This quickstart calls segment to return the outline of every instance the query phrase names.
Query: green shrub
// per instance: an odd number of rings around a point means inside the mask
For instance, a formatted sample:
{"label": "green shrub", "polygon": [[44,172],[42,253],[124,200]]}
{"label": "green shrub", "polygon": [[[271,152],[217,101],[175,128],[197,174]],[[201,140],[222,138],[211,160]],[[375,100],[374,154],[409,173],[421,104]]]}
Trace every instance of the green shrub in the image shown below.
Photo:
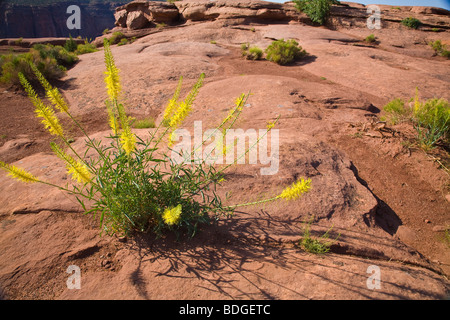
{"label": "green shrub", "polygon": [[332,4],[339,4],[340,2],[336,0],[293,0],[296,9],[300,11],[305,13],[313,22],[323,25],[326,21],[329,15]]}
{"label": "green shrub", "polygon": [[405,106],[405,102],[401,99],[396,99],[388,103],[383,109],[386,112],[391,123],[395,124],[401,121],[408,121],[413,124],[416,131],[416,139],[420,147],[421,147],[425,150],[433,149],[440,141],[447,141],[450,137],[450,107],[449,102],[445,99],[439,99],[435,98],[427,100],[422,103],[419,99],[418,90],[417,90],[411,106]]}
{"label": "green shrub", "polygon": [[299,242],[300,247],[306,251],[310,253],[317,254],[324,254],[330,251],[331,245],[339,238],[340,234],[333,240],[329,241],[329,233],[333,227],[327,230],[323,235],[318,238],[312,238],[310,232],[310,227],[312,220],[306,225],[302,239]]}
{"label": "green shrub", "polygon": [[77,49],[78,44],[77,43],[72,37],[71,35],[70,37],[66,42],[64,46],[65,49],[69,52],[75,52]]}
{"label": "green shrub", "polygon": [[411,113],[409,109],[405,108],[405,102],[402,98],[398,98],[392,101],[391,101],[383,107],[383,110],[387,113],[387,117],[389,121],[393,124],[396,124],[404,120],[408,120],[408,117]]}
{"label": "green shrub", "polygon": [[418,29],[422,23],[421,22],[421,21],[417,19],[412,17],[409,17],[402,20],[401,23],[405,26],[412,29]]}
{"label": "green shrub", "polygon": [[78,55],[86,54],[88,53],[92,53],[98,51],[98,50],[95,45],[94,45],[90,43],[86,43],[84,44],[80,44],[77,46],[77,50],[74,52]]}
{"label": "green shrub", "polygon": [[148,118],[134,121],[132,124],[133,127],[139,129],[151,128],[155,128],[156,126],[154,118],[150,117]]}
{"label": "green shrub", "polygon": [[300,47],[296,41],[292,39],[285,41],[284,39],[280,39],[272,42],[265,51],[266,53],[266,59],[281,65],[285,65],[303,57],[307,55],[307,52]]}
{"label": "green shrub", "polygon": [[433,42],[430,42],[429,44],[433,49],[437,55],[441,55],[441,56],[449,58],[450,56],[450,52],[447,48],[445,44],[442,44],[441,40],[437,40]]}
{"label": "green shrub", "polygon": [[[167,232],[174,232],[177,236],[186,234],[193,237],[201,225],[210,223],[224,216],[231,216],[237,207],[261,204],[279,199],[295,200],[311,189],[311,180],[302,178],[272,198],[236,205],[225,205],[216,191],[224,181],[224,171],[238,161],[217,167],[204,159],[200,161],[173,161],[171,152],[172,138],[178,128],[189,114],[196,97],[203,84],[204,73],[200,77],[184,100],[179,99],[182,82],[181,77],[177,89],[163,113],[168,126],[162,126],[162,121],[145,140],[133,133],[124,106],[120,101],[121,91],[119,71],[115,65],[108,41],[104,42],[106,70],[105,74],[108,96],[106,106],[111,132],[106,143],[91,138],[76,119],[70,114],[70,109],[57,89],[52,87],[36,68],[32,69],[52,103],[48,107],[44,105],[24,75],[19,73],[20,81],[36,108],[36,115],[55,138],[51,143],[51,147],[56,156],[61,159],[74,182],[59,186],[41,179],[22,169],[0,161],[0,168],[16,179],[29,183],[41,183],[71,194],[77,199],[86,214],[90,213],[99,219],[101,229],[108,234],[131,235],[135,232],[151,232],[160,237]],[[73,149],[54,110],[64,112],[84,134],[87,149],[84,153]],[[241,113],[249,95],[241,94],[225,118],[216,128],[219,132],[231,128]],[[267,129],[266,134],[278,120],[278,117]],[[84,157],[91,151],[95,156]],[[211,136],[201,142],[200,148]],[[190,155],[195,154],[196,149]]]}
{"label": "green shrub", "polygon": [[371,34],[365,38],[365,42],[372,43],[376,42],[376,36],[375,38],[374,34]]}
{"label": "green shrub", "polygon": [[120,46],[125,45],[129,43],[127,38],[122,38],[118,44],[116,45]]}
{"label": "green shrub", "polygon": [[42,74],[49,79],[58,79],[64,76],[67,68],[73,65],[79,58],[73,53],[69,52],[61,46],[46,45],[42,44],[37,44],[27,53],[3,55],[0,60],[1,69],[0,82],[10,84],[19,85],[19,81],[18,74],[21,73],[32,79],[33,77],[33,73],[29,66],[30,61],[31,62],[36,65]]}
{"label": "green shrub", "polygon": [[102,34],[105,35],[109,33],[111,31],[107,28],[103,30]]}
{"label": "green shrub", "polygon": [[262,58],[263,54],[263,50],[258,47],[254,46],[250,48],[246,57],[249,60],[259,60]]}
{"label": "green shrub", "polygon": [[115,31],[109,39],[109,43],[112,45],[117,44],[124,38],[126,38],[124,34],[121,32],[117,31],[116,33]]}

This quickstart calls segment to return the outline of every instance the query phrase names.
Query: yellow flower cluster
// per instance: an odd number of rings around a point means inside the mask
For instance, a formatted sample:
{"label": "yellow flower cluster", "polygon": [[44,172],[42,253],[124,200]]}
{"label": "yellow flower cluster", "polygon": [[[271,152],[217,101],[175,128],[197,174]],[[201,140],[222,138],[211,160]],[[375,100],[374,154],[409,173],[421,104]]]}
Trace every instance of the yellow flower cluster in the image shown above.
{"label": "yellow flower cluster", "polygon": [[283,190],[281,194],[277,196],[277,198],[281,198],[287,200],[294,200],[298,199],[301,195],[309,191],[311,187],[311,179],[306,179],[301,178],[301,180],[297,181],[290,186]]}
{"label": "yellow flower cluster", "polygon": [[120,137],[121,144],[127,155],[129,155],[135,150],[136,142],[136,138],[132,131],[129,123],[129,119],[126,114],[123,104],[118,102],[120,95],[121,89],[119,73],[119,69],[116,67],[109,43],[105,41],[104,45],[105,65],[106,63],[105,81],[110,101],[106,101],[106,105],[108,114],[108,122],[115,136],[119,133],[119,123],[122,130]]}
{"label": "yellow flower cluster", "polygon": [[30,183],[39,182],[39,179],[35,177],[30,173],[29,173],[24,170],[9,164],[3,163],[5,162],[0,161],[0,168],[1,168],[7,171],[10,176],[26,183]]}
{"label": "yellow flower cluster", "polygon": [[163,213],[162,217],[165,223],[170,226],[171,225],[179,224],[177,223],[180,221],[182,210],[182,206],[180,203],[178,206],[170,208],[166,208]]}
{"label": "yellow flower cluster", "polygon": [[108,42],[106,41],[104,46],[104,50],[106,69],[105,75],[106,73],[105,81],[108,94],[109,98],[114,101],[114,100],[118,100],[120,95],[121,89],[119,73],[118,69],[115,65],[114,59]]}
{"label": "yellow flower cluster", "polygon": [[91,181],[91,175],[88,169],[85,164],[80,161],[76,161],[74,158],[67,154],[52,141],[51,147],[55,154],[66,163],[66,167],[69,174],[71,174],[72,178],[80,183],[87,183]]}
{"label": "yellow flower cluster", "polygon": [[18,76],[21,83],[27,93],[29,97],[36,109],[35,110],[37,117],[42,118],[41,122],[43,123],[46,129],[48,129],[51,134],[63,137],[64,133],[61,125],[58,118],[56,116],[54,110],[50,107],[45,105],[38,96],[28,81],[22,73],[19,73]]}
{"label": "yellow flower cluster", "polygon": [[170,147],[173,143],[172,137],[174,132],[177,128],[185,119],[189,114],[191,110],[194,101],[199,91],[203,84],[204,77],[204,73],[202,73],[197,81],[184,101],[177,101],[181,87],[182,79],[181,77],[176,91],[173,97],[169,102],[164,113],[164,119],[172,131],[170,135],[169,145]]}
{"label": "yellow flower cluster", "polygon": [[68,106],[66,102],[62,96],[57,88],[53,88],[45,78],[36,66],[35,64],[31,63],[30,62],[30,66],[36,76],[44,88],[45,89],[47,98],[49,99],[54,106],[62,112],[64,112],[68,113]]}

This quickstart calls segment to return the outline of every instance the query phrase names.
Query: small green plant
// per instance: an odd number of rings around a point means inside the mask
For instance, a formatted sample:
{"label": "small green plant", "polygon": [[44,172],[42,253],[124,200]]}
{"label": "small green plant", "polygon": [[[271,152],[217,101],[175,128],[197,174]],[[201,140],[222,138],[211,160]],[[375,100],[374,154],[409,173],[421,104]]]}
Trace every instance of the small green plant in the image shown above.
{"label": "small green plant", "polygon": [[105,35],[109,33],[111,31],[107,28],[103,30],[102,34]]}
{"label": "small green plant", "polygon": [[214,40],[212,40],[211,39],[210,44],[216,44],[218,43]]}
{"label": "small green plant", "polygon": [[438,28],[432,28],[431,31],[434,32],[439,32],[442,30]]}
{"label": "small green plant", "polygon": [[430,99],[423,102],[419,101],[419,94],[417,88],[415,98],[411,102],[412,106],[406,106],[404,101],[399,98],[388,103],[383,109],[387,114],[387,118],[391,123],[395,124],[402,121],[407,121],[413,124],[416,132],[416,140],[420,147],[426,151],[432,149],[441,141],[448,141],[450,134],[450,107],[449,102],[445,99]]}
{"label": "small green plant", "polygon": [[7,137],[7,135],[5,134],[1,134],[0,137],[0,139],[6,139]]}
{"label": "small green plant", "polygon": [[126,38],[124,34],[122,32],[118,31],[114,32],[113,32],[112,36],[108,39],[110,44],[113,45],[117,44],[124,38]]}
{"label": "small green plant", "polygon": [[98,50],[95,45],[92,44],[87,41],[86,39],[84,44],[78,44],[77,49],[75,52],[75,54],[80,55],[94,52],[98,51]]}
{"label": "small green plant", "polygon": [[375,38],[374,34],[370,34],[370,35],[366,37],[364,41],[369,43],[373,43],[376,42],[376,36]]}
{"label": "small green plant", "polygon": [[139,129],[151,128],[155,128],[156,126],[154,118],[150,117],[149,118],[141,119],[142,120],[137,120],[134,122],[132,124],[133,127]]}
{"label": "small green plant", "polygon": [[0,64],[1,68],[0,73],[0,82],[4,83],[17,85],[20,84],[18,74],[21,73],[26,75],[31,78],[35,77],[29,66],[30,61],[31,62],[36,65],[41,73],[49,79],[58,79],[64,76],[67,68],[73,65],[78,59],[75,53],[68,52],[64,47],[50,45],[38,44],[33,46],[29,52],[20,54],[10,54],[0,56]]}
{"label": "small green plant", "polygon": [[418,29],[421,25],[422,24],[420,20],[417,19],[412,17],[410,17],[403,19],[401,22],[403,25],[411,29]]}
{"label": "small green plant", "polygon": [[252,32],[256,32],[256,30],[253,26],[252,28],[250,28],[251,33]]}
{"label": "small green plant", "polygon": [[[75,196],[84,211],[98,218],[102,232],[113,235],[130,235],[136,232],[150,232],[162,237],[167,232],[174,232],[177,236],[184,235],[194,236],[201,225],[208,224],[224,216],[231,216],[237,207],[256,205],[282,199],[291,201],[299,198],[311,189],[311,180],[301,178],[272,198],[235,205],[224,205],[216,190],[224,181],[224,170],[237,163],[239,158],[232,163],[218,168],[205,159],[201,161],[174,161],[171,156],[171,148],[177,129],[189,114],[204,80],[203,73],[183,100],[179,98],[182,85],[182,76],[174,95],[167,105],[163,115],[167,125],[163,126],[162,121],[153,129],[149,131],[149,137],[144,139],[132,132],[129,117],[121,100],[122,95],[119,72],[112,55],[109,42],[105,39],[104,48],[106,70],[105,81],[108,93],[106,102],[107,118],[111,131],[107,144],[90,137],[79,122],[72,115],[68,105],[57,88],[52,87],[34,64],[30,63],[30,67],[45,90],[46,96],[51,104],[43,103],[23,73],[19,75],[20,81],[36,109],[35,113],[49,132],[55,138],[51,143],[51,149],[67,168],[67,173],[74,181],[74,185],[59,186],[37,177],[21,168],[0,161],[0,168],[6,171],[11,177],[26,183],[39,183],[56,188]],[[78,151],[73,148],[57,115],[57,110],[72,120],[85,138],[86,144],[85,152]],[[250,94],[241,94],[237,99],[225,118],[215,129],[220,132],[230,129],[239,117]],[[214,133],[201,142],[191,154],[195,154]],[[277,122],[279,118],[268,124],[266,135]],[[84,157],[91,150],[96,156]]]}
{"label": "small green plant", "polygon": [[334,241],[336,241],[340,235],[340,234],[333,240],[329,241],[329,234],[333,227],[329,228],[323,235],[318,238],[312,238],[310,232],[310,227],[313,219],[307,223],[305,228],[303,236],[301,240],[299,240],[299,246],[304,250],[310,253],[317,254],[324,254],[330,251],[330,248]]}
{"label": "small green plant", "polygon": [[[246,57],[247,60],[261,60],[263,55],[263,50],[256,46],[253,46],[249,48],[248,44],[243,44],[241,47],[242,51],[242,55]],[[245,47],[245,51],[244,49]]]}
{"label": "small green plant", "polygon": [[285,41],[284,39],[280,39],[272,42],[265,51],[266,53],[266,59],[281,65],[285,65],[290,63],[307,55],[307,52],[300,47],[298,43],[293,39]]}
{"label": "small green plant", "polygon": [[323,25],[326,21],[330,13],[331,6],[334,4],[339,4],[340,2],[336,0],[293,0],[296,9],[300,11],[305,13],[313,22]]}
{"label": "small green plant", "polygon": [[20,45],[21,45],[23,41],[23,37],[20,38],[16,40],[15,39],[15,44],[19,46]]}
{"label": "small green plant", "polygon": [[166,27],[167,25],[167,24],[163,22],[161,23],[157,23],[156,26],[157,29],[161,29]]}
{"label": "small green plant", "polygon": [[120,46],[128,44],[129,42],[127,38],[122,38],[118,44],[116,45]]}
{"label": "small green plant", "polygon": [[74,40],[72,36],[70,36],[70,38],[65,42],[64,47],[68,52],[75,52],[77,49],[78,45],[76,41]]}
{"label": "small green plant", "polygon": [[397,124],[402,121],[410,119],[409,118],[410,114],[410,110],[406,108],[405,107],[405,102],[402,98],[398,98],[391,101],[383,107],[383,109],[386,113],[387,114],[386,119],[390,121],[393,125]]}
{"label": "small green plant", "polygon": [[432,47],[436,54],[444,57],[450,58],[450,52],[448,49],[447,51],[447,46],[440,41],[442,40],[437,40],[433,42],[431,42],[428,44]]}
{"label": "small green plant", "polygon": [[417,139],[420,147],[426,151],[434,148],[439,141],[448,141],[450,137],[450,107],[449,102],[445,99],[430,99],[424,102],[419,102],[418,91],[417,89],[414,101],[413,116],[412,120],[417,133]]}

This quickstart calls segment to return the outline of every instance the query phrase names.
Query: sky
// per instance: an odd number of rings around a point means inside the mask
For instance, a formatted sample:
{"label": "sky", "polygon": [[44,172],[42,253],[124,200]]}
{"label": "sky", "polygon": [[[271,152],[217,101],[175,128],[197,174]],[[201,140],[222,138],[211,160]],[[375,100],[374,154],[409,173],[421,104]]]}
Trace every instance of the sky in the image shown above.
{"label": "sky", "polygon": [[[384,4],[396,6],[428,6],[444,8],[450,11],[450,0],[368,0],[370,1],[364,0],[346,0],[344,1],[366,4]],[[268,0],[274,2],[280,2],[282,3],[288,0]]]}

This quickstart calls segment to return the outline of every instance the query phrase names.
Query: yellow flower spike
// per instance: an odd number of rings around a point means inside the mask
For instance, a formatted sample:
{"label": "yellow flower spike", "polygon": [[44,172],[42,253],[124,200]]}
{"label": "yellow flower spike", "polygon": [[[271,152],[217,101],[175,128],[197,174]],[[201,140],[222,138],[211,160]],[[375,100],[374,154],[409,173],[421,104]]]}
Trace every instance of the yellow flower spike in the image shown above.
{"label": "yellow flower spike", "polygon": [[301,178],[301,180],[297,181],[290,186],[283,190],[281,194],[276,197],[278,198],[282,198],[286,200],[294,200],[298,199],[301,195],[309,191],[311,187],[311,179],[306,179]]}
{"label": "yellow flower spike", "polygon": [[163,213],[162,217],[165,223],[170,226],[171,225],[179,224],[177,223],[180,221],[182,210],[182,206],[180,203],[178,206],[170,208],[166,208]]}
{"label": "yellow flower spike", "polygon": [[0,168],[2,168],[7,171],[10,176],[16,179],[26,183],[32,183],[39,182],[39,179],[34,176],[30,173],[29,173],[24,170],[9,164],[3,163],[5,162],[0,161]]}
{"label": "yellow flower spike", "polygon": [[62,137],[64,136],[63,129],[58,119],[55,114],[53,109],[47,106],[41,101],[32,87],[28,81],[22,73],[19,73],[18,76],[21,83],[30,99],[35,107],[36,107],[35,112],[38,117],[42,118],[42,122],[47,130],[48,129],[51,134],[56,135]]}
{"label": "yellow flower spike", "polygon": [[105,102],[107,110],[108,116],[108,122],[115,136],[117,134],[119,130],[119,124],[117,118],[113,109],[110,101],[106,100]]}
{"label": "yellow flower spike", "polygon": [[46,93],[47,98],[49,99],[56,108],[63,112],[68,113],[68,106],[66,102],[62,96],[57,88],[53,88],[49,90]]}
{"label": "yellow flower spike", "polygon": [[108,95],[111,100],[118,100],[120,95],[121,89],[119,73],[119,69],[115,65],[114,59],[111,52],[110,46],[108,41],[105,41],[104,45],[104,49],[105,61],[107,71],[104,73],[106,74],[105,81]]}
{"label": "yellow flower spike", "polygon": [[89,183],[91,180],[91,174],[85,164],[79,161],[77,161],[67,154],[54,143],[52,142],[50,145],[55,154],[66,163],[66,167],[69,174],[71,174],[73,180],[82,183]]}
{"label": "yellow flower spike", "polygon": [[65,136],[64,135],[63,129],[60,123],[58,118],[56,116],[53,109],[49,107],[42,104],[39,106],[37,106],[35,112],[37,117],[42,118],[41,123],[45,125],[43,126],[51,133],[49,134],[56,135],[61,137]]}
{"label": "yellow flower spike", "polygon": [[39,70],[34,63],[30,62],[29,64],[31,68],[43,87],[45,88],[47,98],[49,99],[56,108],[63,112],[68,112],[68,106],[66,102],[62,96],[57,88],[53,88],[50,84],[45,78]]}
{"label": "yellow flower spike", "polygon": [[275,125],[275,121],[270,121],[272,122],[268,122],[267,126],[267,130],[271,130]]}
{"label": "yellow flower spike", "polygon": [[164,114],[163,118],[165,121],[169,120],[169,119],[177,107],[178,105],[178,101],[181,90],[182,85],[183,77],[180,77],[180,79],[178,83],[178,85],[172,98],[170,99],[168,104],[164,112]]}
{"label": "yellow flower spike", "polygon": [[121,140],[122,146],[124,149],[127,155],[130,155],[131,152],[135,150],[136,140],[136,138],[134,134],[132,133],[130,128],[129,127],[125,129],[124,129],[122,133],[120,138]]}

